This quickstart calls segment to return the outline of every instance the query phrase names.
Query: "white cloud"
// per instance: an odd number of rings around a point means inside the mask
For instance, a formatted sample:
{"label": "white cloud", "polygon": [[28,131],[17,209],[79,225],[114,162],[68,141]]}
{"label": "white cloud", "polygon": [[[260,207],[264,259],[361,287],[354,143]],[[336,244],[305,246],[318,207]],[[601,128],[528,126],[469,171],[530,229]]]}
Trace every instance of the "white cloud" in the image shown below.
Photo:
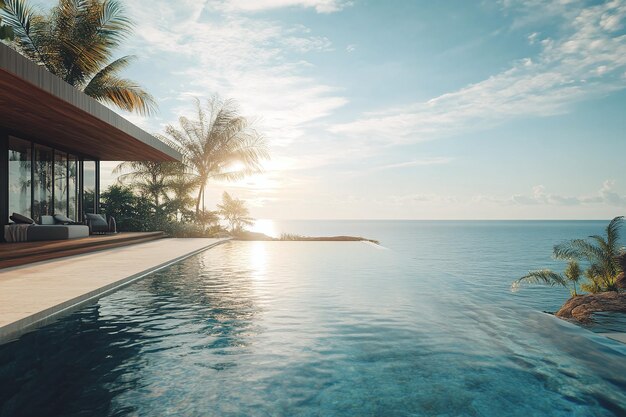
{"label": "white cloud", "polygon": [[403,207],[414,205],[418,205],[438,203],[443,203],[447,204],[460,202],[458,198],[454,196],[434,194],[428,194],[416,193],[414,194],[401,195],[397,196],[392,196],[388,198],[390,204]]}
{"label": "white cloud", "polygon": [[[541,51],[537,57],[518,60],[507,70],[459,90],[436,97],[426,102],[419,102],[401,108],[369,113],[354,121],[332,126],[330,131],[390,144],[413,143],[459,133],[464,131],[488,128],[509,119],[529,116],[542,117],[567,112],[573,103],[626,88],[626,81],[622,75],[626,69],[626,35],[615,32],[614,28],[622,24],[626,14],[626,0],[613,0],[608,3],[581,9],[567,26],[566,35],[558,39],[545,38],[540,41]],[[531,3],[538,8],[543,7],[551,13],[559,4],[533,1],[522,3]]]}
{"label": "white cloud", "polygon": [[518,194],[511,197],[508,201],[514,204],[523,205],[556,205],[561,206],[580,205],[601,204],[611,206],[622,206],[626,205],[626,195],[621,195],[614,190],[615,180],[606,180],[598,192],[592,195],[574,196],[564,196],[547,192],[544,186],[540,185],[533,187],[532,193],[528,195]]}
{"label": "white cloud", "polygon": [[455,158],[447,157],[426,157],[428,158],[415,159],[408,161],[384,165],[373,168],[373,170],[383,170],[405,168],[419,166],[423,166],[438,165],[447,164],[453,161]]}
{"label": "white cloud", "polygon": [[332,13],[337,12],[352,4],[352,1],[338,0],[221,0],[210,2],[213,6],[226,11],[233,11],[254,12],[289,7],[313,8],[318,13]]}
{"label": "white cloud", "polygon": [[[320,82],[312,76],[312,65],[305,60],[308,53],[322,53],[332,49],[331,40],[310,33],[310,29],[302,25],[286,25],[260,18],[224,12],[219,14],[210,10],[214,3],[205,4],[189,0],[189,9],[168,2],[141,0],[133,3],[129,9],[138,25],[136,32],[135,47],[144,57],[148,53],[152,59],[162,59],[166,66],[172,66],[171,80],[174,98],[181,103],[174,108],[174,117],[192,110],[191,96],[206,97],[216,92],[222,96],[235,99],[240,105],[243,113],[249,117],[262,116],[257,122],[257,128],[264,133],[272,146],[283,146],[301,137],[310,124],[326,116],[347,103],[347,99],[341,96],[335,87]],[[259,2],[259,7],[284,6],[294,2]],[[329,7],[337,2],[303,2],[317,8]],[[235,2],[243,7],[248,2]],[[180,69],[171,64],[179,62]]]}

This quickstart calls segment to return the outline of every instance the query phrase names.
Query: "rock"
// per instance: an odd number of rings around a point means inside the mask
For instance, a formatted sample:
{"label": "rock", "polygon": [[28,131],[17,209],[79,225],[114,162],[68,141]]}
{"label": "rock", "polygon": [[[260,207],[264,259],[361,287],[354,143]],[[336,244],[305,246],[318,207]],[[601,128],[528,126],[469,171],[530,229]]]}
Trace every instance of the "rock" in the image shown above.
{"label": "rock", "polygon": [[615,283],[618,288],[622,289],[626,289],[626,274],[623,272],[621,272],[616,278],[616,279]]}
{"label": "rock", "polygon": [[564,319],[572,319],[581,322],[590,322],[592,314],[598,312],[621,312],[626,313],[626,293],[610,292],[602,292],[604,293],[590,294],[572,297],[565,303],[555,315]]}

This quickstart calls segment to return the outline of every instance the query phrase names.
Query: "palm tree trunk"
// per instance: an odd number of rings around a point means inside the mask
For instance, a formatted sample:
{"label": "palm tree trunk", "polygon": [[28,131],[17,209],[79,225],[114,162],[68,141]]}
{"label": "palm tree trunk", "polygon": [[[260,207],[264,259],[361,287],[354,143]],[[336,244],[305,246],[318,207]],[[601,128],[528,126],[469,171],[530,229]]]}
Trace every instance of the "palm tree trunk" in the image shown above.
{"label": "palm tree trunk", "polygon": [[196,215],[200,214],[199,213],[200,202],[203,194],[203,186],[200,186],[198,193],[198,195],[196,201],[196,208],[195,206]]}

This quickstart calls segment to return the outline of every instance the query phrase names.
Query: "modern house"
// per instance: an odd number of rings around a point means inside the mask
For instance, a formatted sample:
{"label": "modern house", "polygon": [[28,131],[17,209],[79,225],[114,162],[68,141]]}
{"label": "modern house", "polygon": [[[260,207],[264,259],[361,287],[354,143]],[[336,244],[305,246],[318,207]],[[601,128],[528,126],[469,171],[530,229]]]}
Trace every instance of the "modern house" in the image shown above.
{"label": "modern house", "polygon": [[9,223],[9,216],[14,212],[28,216],[37,221],[44,215],[61,214],[80,222],[84,213],[99,213],[100,161],[126,161],[130,160],[171,161],[180,160],[181,155],[176,151],[98,102],[8,47],[0,43],[0,217],[3,225]]}

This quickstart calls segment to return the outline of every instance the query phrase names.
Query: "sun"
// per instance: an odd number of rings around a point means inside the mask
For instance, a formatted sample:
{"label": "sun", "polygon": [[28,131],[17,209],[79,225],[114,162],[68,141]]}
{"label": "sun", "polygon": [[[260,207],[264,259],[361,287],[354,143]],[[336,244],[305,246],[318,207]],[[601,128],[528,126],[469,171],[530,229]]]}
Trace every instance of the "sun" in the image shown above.
{"label": "sun", "polygon": [[279,237],[274,221],[270,219],[256,219],[254,225],[250,227],[250,231],[258,233],[262,233],[268,236],[273,237]]}

